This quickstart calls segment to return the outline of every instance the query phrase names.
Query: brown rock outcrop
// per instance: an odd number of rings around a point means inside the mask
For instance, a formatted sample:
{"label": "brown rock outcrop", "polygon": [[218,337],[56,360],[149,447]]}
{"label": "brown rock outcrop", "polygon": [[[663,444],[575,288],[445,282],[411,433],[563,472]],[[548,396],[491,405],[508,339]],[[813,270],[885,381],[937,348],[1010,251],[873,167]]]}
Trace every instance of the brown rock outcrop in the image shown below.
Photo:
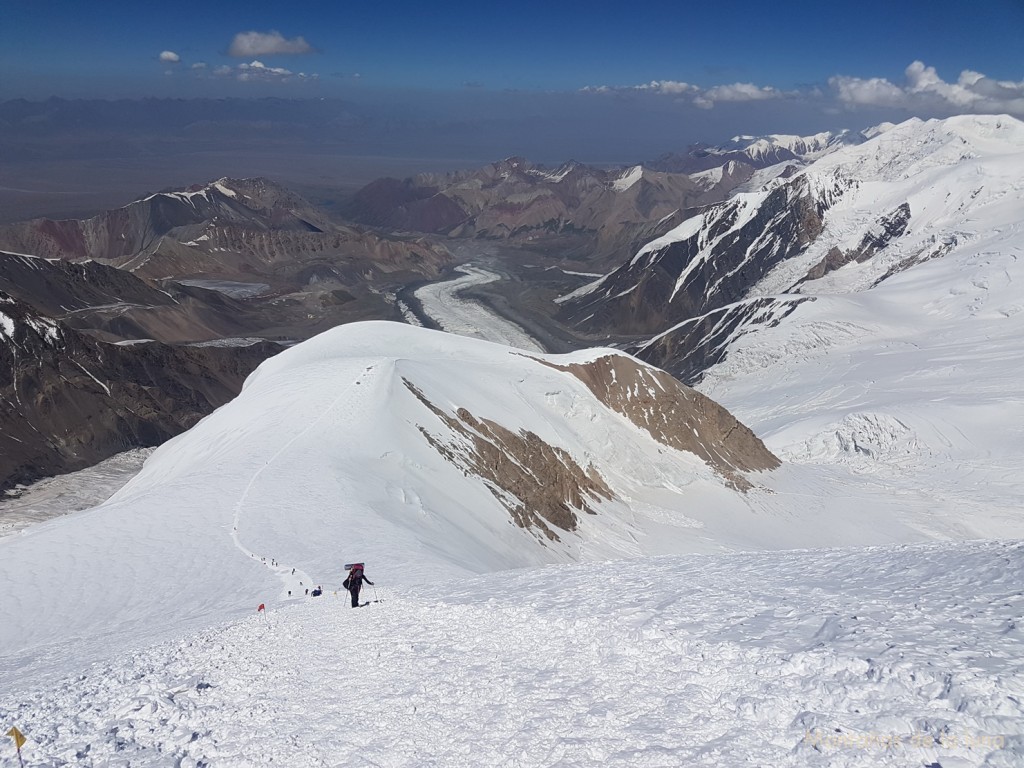
{"label": "brown rock outcrop", "polygon": [[753,484],[741,473],[778,468],[781,463],[754,433],[724,408],[665,372],[642,364],[624,355],[607,355],[588,363],[561,366],[542,360],[537,361],[572,374],[582,381],[601,402],[649,433],[657,441],[667,446],[692,453],[704,460],[733,487],[739,490],[748,490]]}
{"label": "brown rock outcrop", "polygon": [[459,408],[454,415],[447,413],[427,399],[423,392],[407,379],[403,379],[406,386],[421,402],[448,427],[455,439],[443,440],[421,426],[420,431],[431,446],[455,465],[480,477],[490,491],[508,510],[516,524],[552,540],[559,540],[557,530],[572,531],[578,526],[578,513],[595,514],[594,503],[615,497],[612,491],[593,465],[584,469],[564,450],[550,445],[533,432],[522,430],[516,433],[491,420],[477,418],[464,408]]}

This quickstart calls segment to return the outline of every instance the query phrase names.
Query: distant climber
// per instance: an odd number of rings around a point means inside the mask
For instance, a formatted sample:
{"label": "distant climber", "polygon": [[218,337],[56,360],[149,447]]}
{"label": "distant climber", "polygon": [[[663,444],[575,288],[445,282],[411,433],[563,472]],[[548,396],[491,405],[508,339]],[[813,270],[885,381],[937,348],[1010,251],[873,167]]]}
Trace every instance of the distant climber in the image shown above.
{"label": "distant climber", "polygon": [[322,595],[322,588],[318,585],[310,594],[310,596],[317,597]]}
{"label": "distant climber", "polygon": [[352,567],[349,575],[344,581],[342,586],[350,591],[353,608],[359,607],[359,594],[363,580],[372,585],[373,582],[366,578],[361,564],[357,564]]}

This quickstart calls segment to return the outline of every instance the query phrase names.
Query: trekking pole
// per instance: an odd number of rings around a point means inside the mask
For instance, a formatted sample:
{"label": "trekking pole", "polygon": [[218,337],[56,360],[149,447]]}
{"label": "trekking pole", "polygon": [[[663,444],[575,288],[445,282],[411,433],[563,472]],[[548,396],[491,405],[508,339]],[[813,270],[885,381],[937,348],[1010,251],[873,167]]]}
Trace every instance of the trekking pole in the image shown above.
{"label": "trekking pole", "polygon": [[375,588],[375,585],[372,585],[374,590],[375,598],[375,602],[380,602]]}

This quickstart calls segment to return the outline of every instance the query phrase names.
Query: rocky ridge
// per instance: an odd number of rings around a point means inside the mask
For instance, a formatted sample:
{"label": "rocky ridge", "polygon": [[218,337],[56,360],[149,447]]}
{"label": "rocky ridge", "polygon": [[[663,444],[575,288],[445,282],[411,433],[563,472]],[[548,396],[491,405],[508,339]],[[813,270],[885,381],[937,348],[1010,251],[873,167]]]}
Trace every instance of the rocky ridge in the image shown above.
{"label": "rocky ridge", "polygon": [[688,208],[722,199],[732,186],[750,177],[731,174],[717,180],[692,180],[687,175],[659,172],[640,165],[623,169],[606,170],[571,161],[553,169],[514,156],[473,171],[447,174],[426,174],[403,180],[381,178],[356,193],[345,213],[361,223],[392,229],[443,234],[453,237],[503,241],[541,248],[558,245],[563,255],[586,252],[587,260],[600,261],[664,233],[683,220]]}
{"label": "rocky ridge", "polygon": [[42,314],[0,290],[0,402],[0,491],[43,477],[89,466],[128,448],[154,446],[187,429],[238,392],[246,376],[266,357],[281,349],[266,341],[243,346],[172,346],[156,342],[122,345],[100,342]]}
{"label": "rocky ridge", "polygon": [[215,277],[246,281],[261,279],[274,287],[296,287],[329,280],[355,288],[377,277],[402,274],[435,277],[451,257],[442,249],[418,238],[394,238],[333,222],[320,209],[284,188],[264,179],[221,179],[210,183],[156,194],[85,220],[38,219],[0,227],[0,247],[43,257],[75,260],[92,259],[153,279],[179,279],[189,277]]}

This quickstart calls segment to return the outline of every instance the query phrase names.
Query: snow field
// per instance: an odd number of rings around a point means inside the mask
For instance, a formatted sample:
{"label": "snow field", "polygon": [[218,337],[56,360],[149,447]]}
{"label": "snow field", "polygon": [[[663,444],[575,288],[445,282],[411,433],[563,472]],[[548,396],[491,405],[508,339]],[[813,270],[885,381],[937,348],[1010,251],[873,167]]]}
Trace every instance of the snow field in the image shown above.
{"label": "snow field", "polygon": [[[16,722],[31,740],[24,751],[32,766],[268,765],[309,766],[589,766],[597,764],[640,766],[875,766],[880,765],[1015,766],[1024,758],[1024,545],[985,542],[848,550],[668,557],[514,571],[399,590],[379,589],[382,602],[352,611],[344,594],[305,601],[135,652],[43,687],[26,680],[0,694],[0,723]],[[14,765],[8,748],[0,765]]]}
{"label": "snow field", "polygon": [[[0,686],[31,669],[70,668],[110,657],[128,642],[156,642],[170,633],[243,615],[261,601],[271,606],[298,597],[313,585],[338,586],[343,562],[359,559],[379,563],[380,575],[397,584],[559,562],[723,548],[715,534],[752,517],[749,505],[697,457],[665,448],[625,418],[603,406],[580,380],[506,347],[393,323],[364,323],[335,329],[266,361],[247,381],[241,396],[155,451],[137,476],[103,505],[39,524],[0,541],[0,581],[5,587],[0,635]],[[555,542],[520,527],[480,479],[444,458],[422,435],[421,427],[447,440],[444,424],[405,386],[405,378],[449,413],[460,407],[515,430],[528,429],[588,466],[595,463],[622,500],[603,503],[598,515],[581,515],[579,529]],[[697,529],[681,498],[682,488],[706,523],[710,530]],[[553,358],[561,363],[586,361],[598,354],[594,350]],[[71,649],[59,644],[66,635],[80,638]]]}
{"label": "snow field", "polygon": [[999,253],[971,249],[957,257],[950,256],[917,266],[868,291],[844,295],[826,295],[800,305],[781,325],[759,329],[737,340],[725,361],[709,370],[699,389],[726,407],[758,434],[781,459],[814,472],[825,467],[843,467],[867,489],[874,484],[912,505],[914,499],[925,500],[934,523],[921,526],[958,538],[1024,537],[1019,467],[1024,457],[1024,386],[1019,361],[1024,322],[1017,285],[1024,279],[1024,260],[1013,248]]}

